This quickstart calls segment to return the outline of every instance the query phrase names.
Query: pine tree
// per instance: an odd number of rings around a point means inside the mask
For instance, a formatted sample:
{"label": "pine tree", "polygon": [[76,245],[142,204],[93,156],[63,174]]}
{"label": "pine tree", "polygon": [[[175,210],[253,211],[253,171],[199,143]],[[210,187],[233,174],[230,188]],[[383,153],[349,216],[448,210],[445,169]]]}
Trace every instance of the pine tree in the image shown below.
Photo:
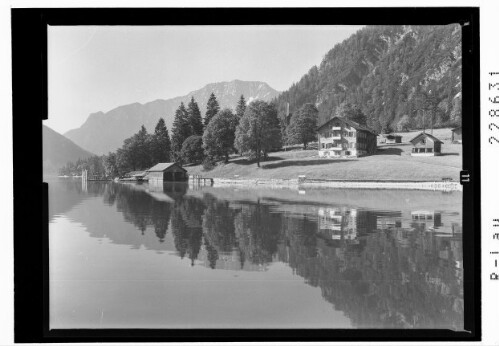
{"label": "pine tree", "polygon": [[195,101],[193,97],[192,96],[191,100],[188,105],[187,111],[192,135],[202,136],[203,134],[203,123],[200,110],[198,105]]}
{"label": "pine tree", "polygon": [[150,141],[150,137],[144,125],[142,125],[139,131],[133,138],[133,145],[132,147],[135,152],[136,165],[138,169],[145,169],[150,168],[151,164],[151,159],[149,147]]}
{"label": "pine tree", "polygon": [[188,119],[188,115],[183,102],[182,102],[177,110],[176,110],[173,124],[171,142],[171,158],[176,162],[182,162],[181,153],[182,145],[185,140],[191,135],[191,128]]}
{"label": "pine tree", "polygon": [[207,127],[210,121],[218,112],[220,108],[219,104],[213,92],[211,94],[207,102],[207,109],[204,120],[204,124],[205,128]]}
{"label": "pine tree", "polygon": [[160,118],[155,128],[154,134],[152,138],[151,149],[151,154],[152,164],[163,162],[170,162],[171,148],[171,143],[167,127],[166,127],[164,119]]}
{"label": "pine tree", "polygon": [[238,120],[239,121],[243,116],[246,109],[246,103],[245,99],[243,95],[241,95],[240,99],[238,102],[236,109],[236,116]]}

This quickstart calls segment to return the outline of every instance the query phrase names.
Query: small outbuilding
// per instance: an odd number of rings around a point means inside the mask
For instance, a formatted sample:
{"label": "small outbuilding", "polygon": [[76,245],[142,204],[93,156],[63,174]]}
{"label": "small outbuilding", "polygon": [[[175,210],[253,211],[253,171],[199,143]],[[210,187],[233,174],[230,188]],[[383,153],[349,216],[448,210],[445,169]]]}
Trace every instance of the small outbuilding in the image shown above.
{"label": "small outbuilding", "polygon": [[413,145],[411,156],[437,156],[441,154],[441,147],[442,141],[430,134],[422,132],[411,140],[410,141]]}
{"label": "small outbuilding", "polygon": [[462,143],[462,127],[460,126],[451,130],[452,132],[452,139],[451,137],[452,143]]}
{"label": "small outbuilding", "polygon": [[175,181],[184,181],[188,180],[188,175],[186,170],[176,163],[159,163],[154,166],[146,171],[149,182],[155,182],[166,181],[170,182]]}
{"label": "small outbuilding", "polygon": [[402,136],[400,135],[387,134],[382,136],[385,138],[385,143],[388,144],[392,144],[401,143],[402,141]]}

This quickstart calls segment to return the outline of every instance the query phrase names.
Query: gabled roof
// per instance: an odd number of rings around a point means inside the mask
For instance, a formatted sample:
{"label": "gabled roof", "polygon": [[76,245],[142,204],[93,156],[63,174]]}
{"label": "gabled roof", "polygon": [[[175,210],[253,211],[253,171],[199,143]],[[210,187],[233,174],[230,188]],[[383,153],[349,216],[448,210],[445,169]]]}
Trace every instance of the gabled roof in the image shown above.
{"label": "gabled roof", "polygon": [[424,137],[429,138],[433,141],[436,142],[444,144],[443,143],[443,142],[437,138],[430,134],[423,132],[419,134],[409,141],[414,145],[418,142]]}
{"label": "gabled roof", "polygon": [[169,168],[175,165],[184,170],[185,172],[185,170],[174,162],[170,163],[159,163],[152,167],[147,170],[147,172],[160,172],[164,171]]}
{"label": "gabled roof", "polygon": [[338,119],[351,127],[355,128],[356,130],[360,130],[369,132],[375,135],[377,134],[372,130],[349,119],[343,118],[336,116],[327,121],[321,125],[316,129],[317,131],[321,129],[323,127],[328,124],[335,119]]}

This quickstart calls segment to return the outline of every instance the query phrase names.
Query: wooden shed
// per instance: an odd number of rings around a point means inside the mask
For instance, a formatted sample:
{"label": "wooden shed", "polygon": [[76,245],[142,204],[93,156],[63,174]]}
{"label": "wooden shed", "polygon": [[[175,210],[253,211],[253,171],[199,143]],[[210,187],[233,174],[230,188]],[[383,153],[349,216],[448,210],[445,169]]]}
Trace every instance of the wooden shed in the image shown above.
{"label": "wooden shed", "polygon": [[452,143],[462,143],[462,127],[460,126],[451,130],[452,132]]}
{"label": "wooden shed", "polygon": [[424,132],[422,132],[410,141],[413,145],[411,156],[437,156],[441,154],[441,144],[444,143],[432,135]]}
{"label": "wooden shed", "polygon": [[178,164],[176,163],[159,163],[147,170],[148,175],[147,175],[149,182],[155,182],[166,181],[170,182],[175,181],[187,181],[188,177],[187,171]]}
{"label": "wooden shed", "polygon": [[385,134],[387,135],[382,135],[384,136],[386,140],[385,141],[386,144],[392,144],[401,143],[402,141],[402,137],[401,135]]}

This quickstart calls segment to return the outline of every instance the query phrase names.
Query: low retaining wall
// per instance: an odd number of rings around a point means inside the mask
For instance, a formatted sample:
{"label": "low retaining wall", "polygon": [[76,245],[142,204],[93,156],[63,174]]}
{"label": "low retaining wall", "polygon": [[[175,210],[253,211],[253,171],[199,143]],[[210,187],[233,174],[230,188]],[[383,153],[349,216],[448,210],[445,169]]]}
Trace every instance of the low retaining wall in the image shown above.
{"label": "low retaining wall", "polygon": [[407,181],[378,181],[374,180],[370,181],[321,180],[319,179],[308,179],[301,177],[298,179],[232,179],[214,178],[214,185],[230,185],[261,186],[266,186],[274,188],[293,188],[297,189],[301,187],[314,188],[340,188],[377,189],[396,189],[452,191],[462,191],[462,185],[456,182],[439,182]]}
{"label": "low retaining wall", "polygon": [[235,185],[254,186],[259,185],[264,186],[268,186],[274,188],[298,188],[299,184],[298,183],[298,179],[234,179],[214,178],[214,185]]}
{"label": "low retaining wall", "polygon": [[344,188],[376,189],[400,189],[423,190],[457,191],[462,191],[462,185],[455,182],[417,182],[373,181],[331,181],[309,180],[301,181],[299,186],[310,187],[321,187]]}

